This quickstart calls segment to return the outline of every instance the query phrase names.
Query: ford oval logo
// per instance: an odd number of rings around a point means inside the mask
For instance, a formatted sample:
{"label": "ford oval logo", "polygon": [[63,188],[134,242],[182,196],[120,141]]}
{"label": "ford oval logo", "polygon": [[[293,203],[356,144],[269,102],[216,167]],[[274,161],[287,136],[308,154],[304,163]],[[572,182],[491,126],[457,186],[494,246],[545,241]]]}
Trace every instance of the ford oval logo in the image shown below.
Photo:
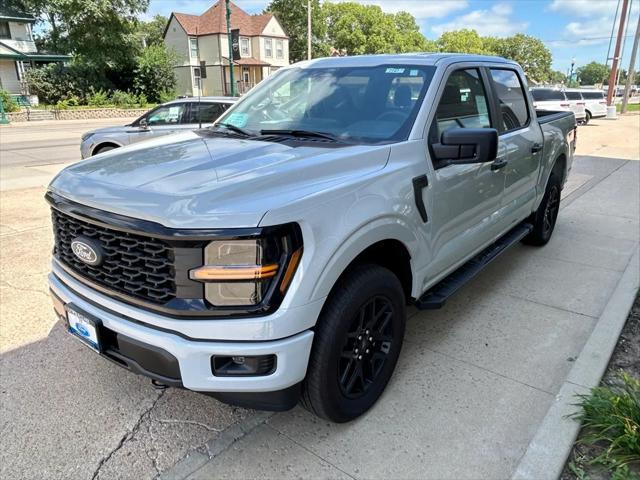
{"label": "ford oval logo", "polygon": [[100,247],[94,242],[88,239],[82,237],[78,237],[71,242],[71,248],[75,256],[83,262],[92,266],[98,266],[102,261],[102,255]]}
{"label": "ford oval logo", "polygon": [[83,325],[79,323],[78,322],[75,326],[76,330],[83,336],[85,337],[89,337],[91,335],[90,334],[87,328]]}

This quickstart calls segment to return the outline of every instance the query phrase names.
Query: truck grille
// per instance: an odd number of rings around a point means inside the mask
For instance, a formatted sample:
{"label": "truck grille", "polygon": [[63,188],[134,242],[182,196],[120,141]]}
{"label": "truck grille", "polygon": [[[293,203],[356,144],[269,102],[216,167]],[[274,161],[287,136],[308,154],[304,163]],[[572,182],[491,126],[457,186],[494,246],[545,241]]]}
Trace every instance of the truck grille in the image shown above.
{"label": "truck grille", "polygon": [[[53,209],[52,218],[55,239],[54,256],[65,265],[82,276],[100,285],[127,295],[163,305],[176,297],[174,257],[173,249],[166,243],[155,238],[114,230],[77,219]],[[101,264],[92,266],[80,260],[73,252],[70,244],[78,237],[85,237],[99,244],[103,252],[103,260]]]}

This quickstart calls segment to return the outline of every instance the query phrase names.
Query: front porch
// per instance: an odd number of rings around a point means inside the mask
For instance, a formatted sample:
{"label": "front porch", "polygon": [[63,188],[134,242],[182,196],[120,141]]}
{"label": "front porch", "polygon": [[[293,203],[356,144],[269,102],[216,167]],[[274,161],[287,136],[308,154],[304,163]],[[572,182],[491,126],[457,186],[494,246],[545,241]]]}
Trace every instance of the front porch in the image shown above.
{"label": "front porch", "polygon": [[[235,60],[233,69],[235,86],[235,94],[238,96],[246,93],[261,81],[268,76],[270,69],[270,64],[261,60],[253,58],[243,58],[239,60]],[[231,95],[232,93],[229,62],[227,58],[223,58],[224,95]]]}

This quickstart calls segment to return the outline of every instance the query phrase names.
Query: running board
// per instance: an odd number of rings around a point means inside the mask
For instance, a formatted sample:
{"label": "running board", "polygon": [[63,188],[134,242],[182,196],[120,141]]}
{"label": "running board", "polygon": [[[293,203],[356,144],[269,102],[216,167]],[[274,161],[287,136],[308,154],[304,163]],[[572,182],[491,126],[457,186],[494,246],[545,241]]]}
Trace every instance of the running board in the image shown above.
{"label": "running board", "polygon": [[517,226],[452,273],[424,293],[415,303],[416,307],[421,310],[434,309],[438,309],[442,307],[448,298],[452,295],[465,284],[471,280],[489,264],[509,247],[518,242],[524,237],[532,231],[533,227],[530,223],[522,223]]}

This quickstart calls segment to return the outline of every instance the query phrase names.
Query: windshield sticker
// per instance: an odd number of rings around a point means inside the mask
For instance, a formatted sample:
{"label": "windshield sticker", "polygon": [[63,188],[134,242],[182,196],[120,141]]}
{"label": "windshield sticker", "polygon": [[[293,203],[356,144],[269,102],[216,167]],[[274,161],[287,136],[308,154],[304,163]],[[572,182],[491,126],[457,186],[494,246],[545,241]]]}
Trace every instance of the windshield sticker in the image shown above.
{"label": "windshield sticker", "polygon": [[410,76],[418,76],[418,70],[410,70]]}
{"label": "windshield sticker", "polygon": [[248,114],[244,113],[236,112],[232,112],[226,120],[226,122],[240,128],[244,127],[247,123],[248,119]]}
{"label": "windshield sticker", "polygon": [[397,74],[401,74],[404,73],[405,69],[403,68],[391,68],[391,67],[386,69],[385,73]]}

